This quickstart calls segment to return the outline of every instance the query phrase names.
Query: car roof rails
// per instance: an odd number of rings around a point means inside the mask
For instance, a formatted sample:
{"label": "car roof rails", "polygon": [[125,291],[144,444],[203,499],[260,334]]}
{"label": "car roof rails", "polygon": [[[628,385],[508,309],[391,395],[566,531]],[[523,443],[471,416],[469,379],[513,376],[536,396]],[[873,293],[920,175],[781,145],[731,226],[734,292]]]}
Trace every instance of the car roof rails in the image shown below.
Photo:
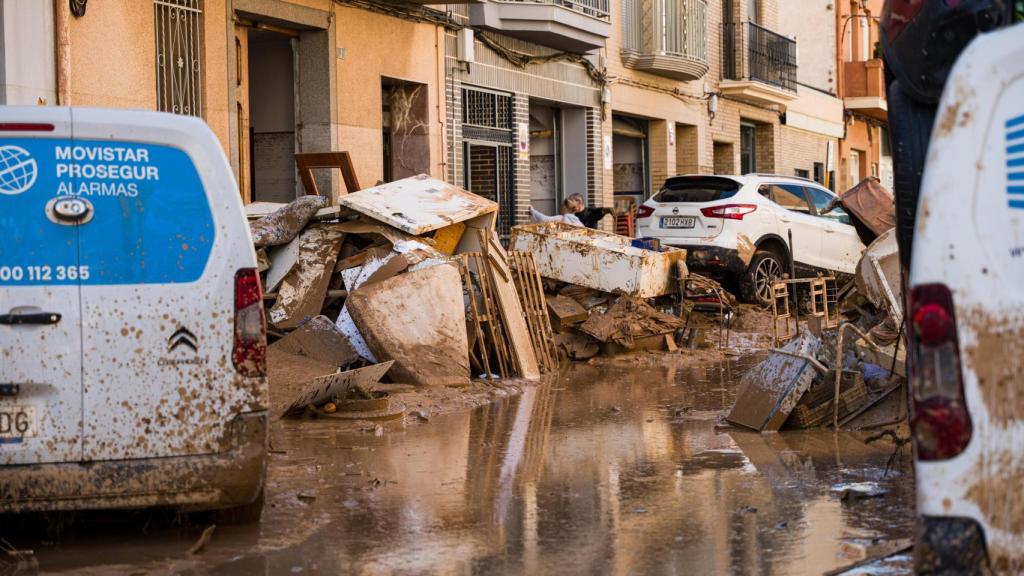
{"label": "car roof rails", "polygon": [[800,176],[794,176],[770,173],[756,173],[748,173],[743,176],[750,176],[766,178],[776,178],[796,180],[812,183],[818,185],[822,184],[812,179]]}

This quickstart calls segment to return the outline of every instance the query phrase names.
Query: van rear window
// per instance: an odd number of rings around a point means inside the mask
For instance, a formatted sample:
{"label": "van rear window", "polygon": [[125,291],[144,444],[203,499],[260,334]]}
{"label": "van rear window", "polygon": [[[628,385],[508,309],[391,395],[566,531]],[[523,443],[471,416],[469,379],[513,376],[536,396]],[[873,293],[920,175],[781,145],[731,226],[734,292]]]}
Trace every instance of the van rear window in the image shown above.
{"label": "van rear window", "polygon": [[725,178],[671,178],[667,180],[661,191],[656,194],[654,201],[661,203],[699,203],[710,202],[729,198],[736,194],[740,187],[739,183],[733,180]]}

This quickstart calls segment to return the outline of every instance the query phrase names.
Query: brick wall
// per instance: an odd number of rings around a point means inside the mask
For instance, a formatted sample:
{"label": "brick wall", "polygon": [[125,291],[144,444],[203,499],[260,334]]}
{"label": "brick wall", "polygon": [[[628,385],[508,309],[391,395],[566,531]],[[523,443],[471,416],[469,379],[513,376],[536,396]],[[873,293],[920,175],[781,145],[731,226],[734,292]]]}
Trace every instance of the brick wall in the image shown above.
{"label": "brick wall", "polygon": [[713,174],[735,174],[740,170],[736,160],[737,150],[735,146],[731,143],[721,142],[715,142],[713,146],[714,161],[713,170]]}
{"label": "brick wall", "polygon": [[782,175],[795,175],[795,169],[805,170],[813,178],[814,162],[826,164],[829,137],[793,128],[782,126],[780,130],[779,157],[778,167]]}

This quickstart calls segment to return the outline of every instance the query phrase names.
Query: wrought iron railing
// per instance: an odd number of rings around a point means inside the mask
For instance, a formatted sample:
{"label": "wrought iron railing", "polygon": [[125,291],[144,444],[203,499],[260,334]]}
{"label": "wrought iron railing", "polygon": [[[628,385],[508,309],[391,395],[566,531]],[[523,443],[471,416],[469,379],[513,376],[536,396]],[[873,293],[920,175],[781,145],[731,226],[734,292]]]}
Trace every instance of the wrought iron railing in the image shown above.
{"label": "wrought iron railing", "polygon": [[797,48],[795,40],[779,34],[752,22],[724,23],[723,46],[723,78],[730,80],[753,80],[795,92],[797,80]]}
{"label": "wrought iron railing", "polygon": [[496,1],[510,3],[522,3],[547,4],[561,6],[595,18],[606,21],[610,21],[610,0],[494,0]]}
{"label": "wrought iron railing", "polygon": [[640,54],[662,55],[688,59],[701,63],[707,63],[707,41],[706,26],[707,0],[623,0],[623,50]]}

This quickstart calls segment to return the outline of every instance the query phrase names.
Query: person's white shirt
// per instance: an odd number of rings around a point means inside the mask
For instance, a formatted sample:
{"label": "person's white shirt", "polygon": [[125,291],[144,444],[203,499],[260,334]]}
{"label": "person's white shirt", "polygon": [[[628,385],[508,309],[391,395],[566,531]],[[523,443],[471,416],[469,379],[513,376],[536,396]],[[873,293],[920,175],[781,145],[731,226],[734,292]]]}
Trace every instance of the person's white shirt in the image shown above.
{"label": "person's white shirt", "polygon": [[574,226],[583,227],[583,224],[575,214],[563,214],[551,216],[543,214],[531,206],[530,209],[532,222],[560,222]]}

